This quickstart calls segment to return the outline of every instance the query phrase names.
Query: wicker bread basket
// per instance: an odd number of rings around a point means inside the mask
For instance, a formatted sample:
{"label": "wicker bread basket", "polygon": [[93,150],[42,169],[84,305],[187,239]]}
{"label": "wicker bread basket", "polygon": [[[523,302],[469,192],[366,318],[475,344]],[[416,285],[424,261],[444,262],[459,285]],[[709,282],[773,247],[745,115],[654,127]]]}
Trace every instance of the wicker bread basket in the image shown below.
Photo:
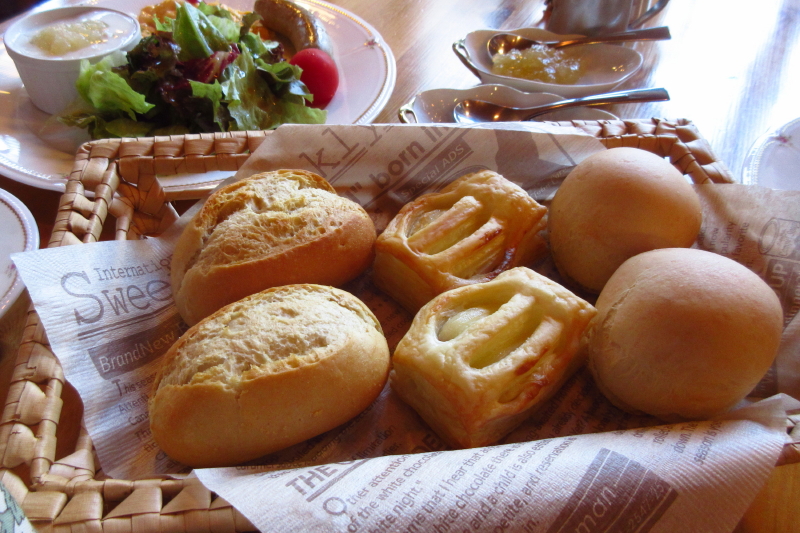
{"label": "wicker bread basket", "polygon": [[[109,479],[99,468],[90,437],[82,426],[82,405],[75,390],[65,381],[59,361],[54,357],[36,311],[30,308],[0,425],[0,478],[35,527],[41,531],[168,532],[219,531],[254,531],[253,525],[225,501],[203,487],[197,480],[179,480],[155,477],[142,480]],[[160,234],[179,217],[171,202],[200,197],[205,191],[201,189],[171,193],[163,188],[156,176],[187,172],[198,173],[219,170],[235,172],[270,132],[239,132],[235,133],[94,141],[81,146],[61,201],[49,247],[86,243],[106,238],[133,239]],[[733,181],[727,169],[711,152],[709,146],[689,121],[640,120],[577,122],[572,123],[601,140],[608,147],[625,146],[638,147],[669,158],[674,165],[696,183]],[[782,462],[800,462],[797,443],[786,447]],[[786,426],[793,430],[793,419]]]}

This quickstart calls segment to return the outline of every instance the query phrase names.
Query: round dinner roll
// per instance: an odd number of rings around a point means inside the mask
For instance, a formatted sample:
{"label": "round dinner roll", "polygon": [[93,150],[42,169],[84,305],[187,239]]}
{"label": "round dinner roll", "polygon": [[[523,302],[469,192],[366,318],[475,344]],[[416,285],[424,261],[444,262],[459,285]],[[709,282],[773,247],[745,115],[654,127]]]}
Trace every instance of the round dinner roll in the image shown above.
{"label": "round dinner roll", "polygon": [[626,259],[648,250],[673,247],[689,247],[694,243],[702,222],[701,204],[695,191],[678,170],[663,158],[642,149],[620,147],[592,154],[573,169],[556,192],[549,210],[549,227],[551,252],[560,273],[571,282],[590,292],[599,293],[611,275]]}
{"label": "round dinner roll", "polygon": [[775,358],[782,336],[783,314],[778,297],[760,277],[739,263],[714,253],[695,249],[676,248],[650,251],[629,259],[612,276],[599,296],[596,305],[598,313],[587,331],[589,366],[599,388],[614,405],[631,412],[650,414],[669,422],[689,419],[705,419],[727,411],[750,393],[767,371]]}
{"label": "round dinner roll", "polygon": [[186,323],[192,325],[225,305],[270,287],[299,283],[339,286],[355,278],[371,264],[376,233],[373,222],[361,206],[350,200],[337,195],[332,186],[320,176],[303,170],[280,170],[253,175],[223,187],[212,193],[184,230],[176,244],[171,264],[172,292],[179,312]]}
{"label": "round dinner roll", "polygon": [[156,377],[149,407],[151,432],[156,442],[172,459],[194,467],[211,467],[238,464],[290,446],[334,428],[359,414],[379,395],[389,377],[390,353],[378,320],[364,303],[349,293],[332,287],[303,284],[272,288],[245,298],[221,309],[189,329],[165,354]]}

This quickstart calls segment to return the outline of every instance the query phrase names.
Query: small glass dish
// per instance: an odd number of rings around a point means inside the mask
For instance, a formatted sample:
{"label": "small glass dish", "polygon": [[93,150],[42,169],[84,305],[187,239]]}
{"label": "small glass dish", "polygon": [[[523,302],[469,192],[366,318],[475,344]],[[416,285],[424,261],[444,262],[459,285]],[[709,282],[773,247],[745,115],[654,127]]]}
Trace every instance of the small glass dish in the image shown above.
{"label": "small glass dish", "polygon": [[745,159],[743,166],[742,182],[747,185],[756,185],[781,190],[800,190],[800,176],[797,171],[800,166],[800,118],[797,118],[779,127],[773,128],[756,140]]}
{"label": "small glass dish", "polygon": [[[400,121],[406,123],[454,123],[453,111],[456,104],[464,99],[477,99],[512,107],[528,107],[556,102],[565,99],[560,95],[546,93],[526,93],[504,85],[480,85],[466,89],[450,89],[446,88],[429,90],[418,93],[407,103],[400,108],[398,113]],[[535,121],[607,120],[618,120],[616,116],[603,110],[591,107],[578,107],[561,109],[536,117]]]}
{"label": "small glass dish", "polygon": [[[453,50],[465,66],[481,79],[483,84],[500,84],[509,86],[525,92],[541,92],[559,95],[568,98],[586,96],[610,91],[632,76],[641,67],[643,60],[642,55],[635,50],[619,45],[599,44],[576,45],[570,48],[579,54],[586,68],[576,84],[564,84],[550,83],[500,75],[492,74],[492,60],[487,48],[488,41],[500,30],[478,30],[468,34],[465,38],[453,43]],[[577,35],[560,35],[536,28],[523,28],[505,32],[519,35],[534,40],[550,41],[581,37]]]}

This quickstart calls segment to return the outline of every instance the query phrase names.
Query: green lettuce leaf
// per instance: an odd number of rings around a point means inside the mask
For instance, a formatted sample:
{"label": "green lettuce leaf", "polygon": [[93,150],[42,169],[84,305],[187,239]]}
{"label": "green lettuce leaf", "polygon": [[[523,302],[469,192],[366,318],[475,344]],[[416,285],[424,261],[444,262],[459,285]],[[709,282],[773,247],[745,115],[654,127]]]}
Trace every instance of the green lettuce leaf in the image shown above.
{"label": "green lettuce leaf", "polygon": [[266,79],[273,92],[281,98],[298,105],[304,105],[304,100],[313,101],[313,96],[305,85],[300,80],[302,69],[287,62],[282,62],[270,64],[257,59],[255,63]]}
{"label": "green lettuce leaf", "polygon": [[205,14],[186,1],[178,6],[174,25],[173,38],[181,49],[180,60],[207,58],[215,51],[227,51],[230,43]]}
{"label": "green lettuce leaf", "polygon": [[240,27],[239,23],[235,22],[232,15],[229,11],[218,5],[212,5],[201,2],[196,6],[200,12],[207,16],[216,29],[222,34],[229,44],[236,43],[239,39],[240,31]]}
{"label": "green lettuce leaf", "polygon": [[[242,18],[242,24],[240,30],[240,40],[244,37],[251,34],[251,28],[254,23],[258,21],[263,20],[262,16],[254,12],[250,12],[245,14]],[[273,43],[276,45],[278,43]]]}
{"label": "green lettuce leaf", "polygon": [[204,14],[208,16],[211,15],[229,19],[229,20],[233,20],[233,16],[229,11],[218,4],[209,4],[205,2],[199,2],[196,7],[199,10]]}
{"label": "green lettuce leaf", "polygon": [[209,99],[212,103],[214,118],[214,122],[219,126],[221,131],[226,131],[228,123],[228,115],[222,103],[223,95],[223,89],[219,82],[215,80],[213,84],[201,83],[203,82],[189,81],[192,88],[193,96],[203,98]]}
{"label": "green lettuce leaf", "polygon": [[225,100],[229,102],[227,108],[232,120],[230,129],[245,130],[261,130],[274,129],[280,124],[289,122],[300,123],[324,123],[327,115],[325,111],[307,107],[302,102],[302,97],[299,104],[292,102],[290,98],[278,98],[271,89],[269,84],[259,73],[248,50],[244,48],[240,56],[225,71],[231,75],[221,84]]}
{"label": "green lettuce leaf", "polygon": [[174,31],[174,27],[175,19],[169,17],[165,17],[163,21],[158,18],[160,17],[154,16],[153,20],[156,30],[162,32],[167,32],[171,33]]}
{"label": "green lettuce leaf", "polygon": [[228,18],[221,17],[212,15],[208,17],[211,22],[219,33],[221,34],[228,44],[236,43],[239,39],[239,31],[240,27],[238,23]]}
{"label": "green lettuce leaf", "polygon": [[[228,76],[221,86],[225,99],[228,103],[227,108],[232,120],[231,129],[240,130],[248,130],[271,129],[270,113],[267,111],[275,106],[275,100],[266,82],[259,77],[252,62],[252,58],[247,49],[243,49],[240,55],[225,71]],[[264,97],[259,99],[258,94]],[[267,124],[266,128],[261,126]]]}
{"label": "green lettuce leaf", "polygon": [[83,99],[101,112],[114,111],[120,111],[135,121],[135,113],[145,113],[154,106],[146,101],[144,95],[138,93],[131,88],[125,79],[115,72],[113,68],[126,62],[125,55],[121,52],[115,52],[93,65],[87,60],[81,60],[81,68],[76,85],[78,92]]}
{"label": "green lettuce leaf", "polygon": [[239,37],[239,44],[240,48],[247,48],[253,58],[260,58],[263,56],[270,56],[275,49],[281,45],[276,41],[264,41],[258,36],[252,33],[247,33]]}

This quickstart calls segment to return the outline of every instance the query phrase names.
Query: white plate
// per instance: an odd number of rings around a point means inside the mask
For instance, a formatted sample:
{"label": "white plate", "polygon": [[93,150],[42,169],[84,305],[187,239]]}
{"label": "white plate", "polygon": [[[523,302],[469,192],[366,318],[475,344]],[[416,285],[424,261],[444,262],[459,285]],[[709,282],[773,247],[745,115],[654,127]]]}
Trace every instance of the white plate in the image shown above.
{"label": "white plate", "polygon": [[[478,30],[468,34],[463,40],[454,43],[454,51],[459,57],[481,80],[485,84],[498,84],[507,85],[526,92],[543,92],[572,98],[607,92],[619,85],[630,77],[641,67],[643,59],[640,53],[624,46],[605,44],[577,45],[571,48],[574,52],[579,52],[586,65],[586,70],[580,79],[580,83],[572,84],[555,84],[492,74],[492,61],[487,49],[488,42],[499,30]],[[560,35],[536,28],[522,28],[506,32],[537,40],[562,40],[580,36],[574,35]]]}
{"label": "white plate", "polygon": [[756,185],[782,190],[800,190],[800,175],[798,171],[800,167],[800,117],[772,130],[758,139],[752,147],[745,160],[743,170],[743,184]]}
{"label": "white plate", "polygon": [[[328,107],[328,124],[369,124],[385,106],[393,90],[396,77],[396,66],[394,56],[380,34],[370,25],[352,13],[331,4],[316,0],[296,0],[311,11],[324,23],[333,43],[335,60],[339,68],[340,88]],[[13,64],[4,47],[0,44],[0,173],[14,180],[39,188],[63,191],[67,176],[72,168],[74,151],[65,151],[43,141],[36,135],[49,115],[35,108],[30,101]],[[55,7],[88,4],[106,7],[137,15],[142,7],[153,4],[160,0],[51,0],[35,10],[51,9]],[[220,180],[219,172],[162,178],[162,183],[166,190],[177,191]],[[225,4],[237,9],[252,9],[253,0],[224,0]],[[0,25],[0,32],[4,32],[11,21]],[[84,131],[75,129],[82,136]]]}
{"label": "white plate", "polygon": [[[453,111],[456,104],[465,99],[478,99],[511,107],[528,107],[564,100],[561,96],[545,93],[527,93],[502,85],[481,85],[467,89],[437,89],[421,92],[399,110],[400,121],[423,123],[454,123]],[[535,121],[605,120],[615,120],[619,118],[608,112],[590,107],[579,107],[559,110],[537,117]]]}
{"label": "white plate", "polygon": [[39,249],[39,237],[38,228],[32,215],[25,205],[14,196],[4,190],[0,189],[0,227],[4,228],[0,235],[0,317],[4,315],[21,294],[24,286],[9,255],[14,253]]}

